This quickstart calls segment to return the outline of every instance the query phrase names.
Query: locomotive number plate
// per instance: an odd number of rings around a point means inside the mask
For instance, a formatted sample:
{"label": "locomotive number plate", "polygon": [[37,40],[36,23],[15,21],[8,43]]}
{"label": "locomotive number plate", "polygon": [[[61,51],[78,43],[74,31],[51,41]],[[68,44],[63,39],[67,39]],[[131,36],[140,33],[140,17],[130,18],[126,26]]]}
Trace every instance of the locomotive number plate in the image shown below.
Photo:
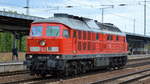
{"label": "locomotive number plate", "polygon": [[40,51],[40,47],[30,47],[30,51]]}

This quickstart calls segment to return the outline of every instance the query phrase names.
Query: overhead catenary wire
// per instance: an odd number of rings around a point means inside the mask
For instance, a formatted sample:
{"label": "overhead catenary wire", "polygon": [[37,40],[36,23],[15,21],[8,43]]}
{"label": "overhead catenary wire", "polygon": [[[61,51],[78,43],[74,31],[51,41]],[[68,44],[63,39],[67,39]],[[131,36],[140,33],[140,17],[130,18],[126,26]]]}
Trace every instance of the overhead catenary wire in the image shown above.
{"label": "overhead catenary wire", "polygon": [[[130,21],[134,21],[134,17],[132,18],[126,16],[122,16],[117,14],[110,13],[110,15],[116,16]],[[141,22],[139,20],[135,20],[137,21],[135,22],[140,24]],[[150,27],[150,24],[148,24],[149,25]]]}

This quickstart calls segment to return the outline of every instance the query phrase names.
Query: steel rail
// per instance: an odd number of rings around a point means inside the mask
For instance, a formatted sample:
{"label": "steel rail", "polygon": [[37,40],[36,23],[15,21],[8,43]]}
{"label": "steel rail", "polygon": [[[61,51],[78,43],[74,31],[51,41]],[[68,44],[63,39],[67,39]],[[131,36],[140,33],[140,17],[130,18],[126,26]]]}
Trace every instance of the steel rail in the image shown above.
{"label": "steel rail", "polygon": [[[94,82],[88,83],[91,84],[103,84],[107,82],[109,82],[122,78],[126,77],[137,74],[144,72],[150,71],[150,68],[142,70],[134,72],[133,72],[126,74],[121,75],[110,78],[105,79],[103,80],[99,80]],[[131,79],[130,81],[132,81]],[[124,82],[123,84],[125,84]],[[129,82],[129,81],[128,80],[128,82]]]}
{"label": "steel rail", "polygon": [[[37,83],[41,83],[45,81],[46,82],[50,82],[52,80],[48,81],[47,79],[52,79],[53,77],[46,77],[46,79],[40,78],[28,79],[30,80],[26,79],[28,80],[25,79],[25,80],[18,81],[20,80],[16,81],[12,82],[14,81],[10,82],[7,82],[10,83],[18,83],[16,82],[20,83],[23,83],[32,81],[33,83],[34,84],[34,80],[36,84]],[[145,61],[147,62],[138,63],[130,64],[125,66],[125,68],[134,67],[143,66],[144,65],[148,65],[150,62],[150,61]],[[7,74],[3,75],[4,76],[9,76],[9,74],[5,73]],[[79,77],[82,76],[84,75],[79,75]],[[12,73],[12,75],[13,75],[13,74]],[[14,73],[14,75],[15,75],[15,74]],[[16,73],[16,75],[17,75],[17,74]],[[0,76],[1,76],[1,75],[0,74]],[[54,77],[54,78],[55,78],[56,77]],[[57,79],[58,81],[58,78]],[[4,82],[4,84],[5,84],[5,83]],[[94,84],[94,83],[93,82],[93,84]],[[95,84],[96,84],[96,83],[95,82]],[[7,83],[6,83],[6,84],[7,84]]]}
{"label": "steel rail", "polygon": [[[146,62],[142,63],[144,62],[140,63],[130,64],[128,67],[128,65],[124,68],[135,67],[146,65],[150,63],[150,62],[148,62],[144,63]],[[47,78],[44,80],[45,79],[37,81],[36,81],[31,84],[37,84],[48,83],[52,81],[50,80],[51,81],[47,80],[46,80]],[[94,73],[86,73],[88,74],[83,74],[76,76],[79,77],[91,74],[96,74]],[[64,80],[66,80],[72,78],[72,77],[67,78],[69,77],[65,78],[59,78],[55,77],[60,81],[59,79]]]}
{"label": "steel rail", "polygon": [[20,71],[16,71],[8,72],[4,72],[0,73],[0,77],[9,76],[22,74],[26,74],[30,72],[31,71],[26,70],[22,70]]}
{"label": "steel rail", "polygon": [[145,78],[150,76],[150,74],[145,74],[147,75],[140,76],[133,79],[127,80],[120,83],[118,84],[126,84],[136,81],[140,79]]}

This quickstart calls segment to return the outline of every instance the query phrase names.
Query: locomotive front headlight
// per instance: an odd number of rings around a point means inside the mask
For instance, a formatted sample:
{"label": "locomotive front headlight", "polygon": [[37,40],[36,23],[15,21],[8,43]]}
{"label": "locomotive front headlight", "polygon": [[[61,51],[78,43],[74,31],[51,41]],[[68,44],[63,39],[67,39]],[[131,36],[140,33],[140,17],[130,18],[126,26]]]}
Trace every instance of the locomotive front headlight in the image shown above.
{"label": "locomotive front headlight", "polygon": [[28,55],[27,54],[26,59],[31,59],[32,57],[32,55]]}
{"label": "locomotive front headlight", "polygon": [[29,55],[29,58],[32,58],[32,55]]}
{"label": "locomotive front headlight", "polygon": [[56,59],[59,59],[60,57],[61,56],[56,56]]}
{"label": "locomotive front headlight", "polygon": [[47,45],[46,44],[46,43],[43,39],[41,42],[40,40],[40,45],[43,46]]}

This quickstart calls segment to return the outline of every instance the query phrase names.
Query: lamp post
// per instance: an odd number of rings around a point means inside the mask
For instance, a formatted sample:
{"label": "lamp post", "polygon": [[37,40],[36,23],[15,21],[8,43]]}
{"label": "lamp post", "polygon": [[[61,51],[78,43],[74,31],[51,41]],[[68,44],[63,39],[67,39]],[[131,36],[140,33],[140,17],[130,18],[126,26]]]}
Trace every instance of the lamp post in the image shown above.
{"label": "lamp post", "polygon": [[102,10],[101,13],[101,23],[105,22],[104,21],[104,9],[113,8],[114,8],[114,5],[100,5],[103,6],[108,6],[100,9]]}
{"label": "lamp post", "polygon": [[[132,19],[133,20],[133,33],[135,33],[136,19],[135,19],[135,16],[134,19]],[[125,6],[129,4],[119,4],[118,6]],[[145,7],[145,8],[147,8]],[[146,16],[146,15],[145,16]],[[146,17],[145,17],[146,18]]]}
{"label": "lamp post", "polygon": [[133,22],[133,33],[135,33],[135,23],[136,21],[134,17]]}
{"label": "lamp post", "polygon": [[24,7],[26,10],[26,15],[29,15],[29,0],[26,0],[26,6]]}
{"label": "lamp post", "polygon": [[101,19],[102,24],[103,23],[104,11],[103,7],[101,10],[102,10],[102,14],[101,17],[102,15]]}
{"label": "lamp post", "polygon": [[144,37],[146,34],[146,0],[144,0]]}

